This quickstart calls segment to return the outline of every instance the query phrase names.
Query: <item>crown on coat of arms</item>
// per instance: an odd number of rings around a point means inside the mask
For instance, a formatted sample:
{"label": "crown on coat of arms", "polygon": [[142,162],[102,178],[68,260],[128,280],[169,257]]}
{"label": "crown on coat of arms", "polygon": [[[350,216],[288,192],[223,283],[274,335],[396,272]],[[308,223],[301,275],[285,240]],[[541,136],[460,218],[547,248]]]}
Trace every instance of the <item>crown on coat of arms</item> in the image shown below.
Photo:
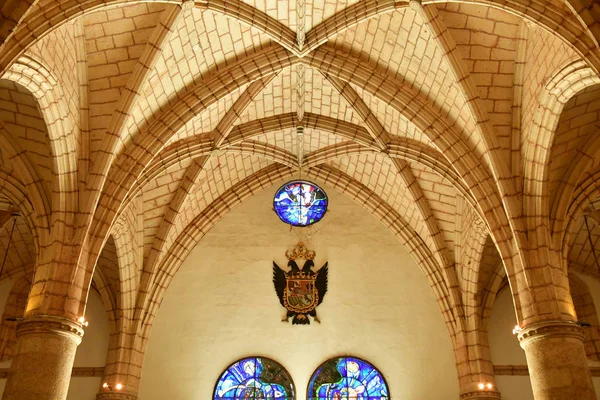
{"label": "crown on coat of arms", "polygon": [[304,259],[305,260],[313,260],[316,255],[316,251],[308,250],[302,242],[298,242],[296,246],[291,250],[286,251],[285,255],[288,260]]}
{"label": "crown on coat of arms", "polygon": [[293,279],[301,279],[310,280],[314,281],[316,279],[316,275],[314,273],[312,274],[308,274],[304,272],[297,272],[295,273],[291,272],[290,274],[289,272],[289,277]]}

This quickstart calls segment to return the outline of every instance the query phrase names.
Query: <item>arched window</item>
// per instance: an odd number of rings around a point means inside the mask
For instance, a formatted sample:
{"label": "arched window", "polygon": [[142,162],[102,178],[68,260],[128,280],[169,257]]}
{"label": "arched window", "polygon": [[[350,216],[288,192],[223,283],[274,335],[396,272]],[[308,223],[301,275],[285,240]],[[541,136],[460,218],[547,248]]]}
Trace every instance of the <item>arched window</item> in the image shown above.
{"label": "arched window", "polygon": [[270,359],[262,357],[249,357],[238,361],[229,366],[220,377],[216,385],[213,397],[214,400],[226,399],[237,400],[270,399],[295,400],[295,393],[292,379],[288,372],[278,363]]}
{"label": "arched window", "polygon": [[337,357],[329,360],[323,363],[315,372],[312,376],[309,383],[307,396],[307,400],[357,399],[370,400],[385,400],[389,399],[389,391],[385,380],[380,372],[371,364],[361,359],[354,357]]}

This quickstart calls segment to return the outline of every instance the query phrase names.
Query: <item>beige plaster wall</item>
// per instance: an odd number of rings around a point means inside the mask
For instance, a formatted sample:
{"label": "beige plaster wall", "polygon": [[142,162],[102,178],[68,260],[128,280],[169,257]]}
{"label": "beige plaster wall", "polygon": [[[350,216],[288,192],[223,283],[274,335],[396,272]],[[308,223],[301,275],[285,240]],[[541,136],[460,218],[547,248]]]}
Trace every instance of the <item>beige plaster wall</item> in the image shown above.
{"label": "beige plaster wall", "polygon": [[82,342],[78,348],[74,363],[74,367],[97,367],[105,365],[109,342],[109,325],[108,318],[100,297],[95,291],[91,291],[86,308],[86,313],[85,317],[89,322],[89,326],[85,329],[85,333]]}
{"label": "beige plaster wall", "polygon": [[492,362],[497,365],[526,365],[526,360],[525,353],[519,344],[517,337],[511,333],[517,322],[511,293],[509,288],[505,287],[498,295],[493,306],[491,317],[488,323],[490,347]]}
{"label": "beige plaster wall", "polygon": [[[275,188],[264,190],[231,212],[210,231],[188,257],[172,282],[159,311],[150,336],[142,376],[140,398],[144,400],[183,399],[210,399],[218,376],[229,364],[244,356],[263,355],[275,359],[286,367],[295,381],[298,398],[303,400],[310,375],[322,362],[331,357],[344,354],[356,355],[370,361],[381,370],[388,382],[393,398],[407,400],[457,400],[458,386],[450,339],[435,299],[423,275],[409,254],[389,230],[362,208],[332,189],[325,187],[331,202],[329,211],[324,220],[312,228],[290,230],[271,210]],[[329,262],[329,291],[318,311],[322,324],[313,323],[309,326],[294,326],[281,321],[284,311],[277,298],[272,283],[272,260],[284,267],[287,262],[283,253],[300,238],[317,251],[316,266]]]}
{"label": "beige plaster wall", "polygon": [[[4,310],[6,303],[10,290],[12,283],[11,279],[6,279],[0,282],[0,317]],[[6,379],[0,379],[0,397],[3,392],[6,383]],[[0,368],[6,368],[10,367],[10,361],[2,361],[0,364]]]}
{"label": "beige plaster wall", "polygon": [[[105,365],[109,342],[109,324],[105,309],[98,294],[93,291],[89,295],[85,317],[89,321],[89,325],[86,329],[82,342],[78,348],[74,363],[74,367],[100,367]],[[101,377],[76,377],[71,380],[67,400],[94,400],[101,383]]]}
{"label": "beige plaster wall", "polygon": [[[105,365],[106,357],[108,349],[109,333],[108,321],[105,310],[100,298],[95,292],[91,292],[89,297],[86,314],[86,318],[91,324],[86,328],[84,337],[77,351],[74,365],[77,367],[100,367]],[[101,378],[89,377],[76,377],[71,380],[67,400],[94,400],[99,388],[101,382]],[[0,281],[0,310],[3,310],[9,293],[11,284],[9,280]],[[1,397],[6,383],[6,379],[0,379],[0,397]],[[0,368],[8,368],[11,361],[0,363]]]}
{"label": "beige plaster wall", "polygon": [[[526,358],[525,353],[520,346],[516,336],[512,334],[512,330],[517,322],[510,290],[507,286],[499,294],[495,301],[490,319],[488,323],[490,350],[493,364],[498,365],[526,365]],[[501,393],[503,400],[533,400],[533,395],[529,376],[497,376],[496,379],[497,386]]]}
{"label": "beige plaster wall", "polygon": [[591,295],[594,301],[595,306],[600,318],[600,281],[589,276],[579,273],[574,273],[577,277],[581,279],[588,287]]}

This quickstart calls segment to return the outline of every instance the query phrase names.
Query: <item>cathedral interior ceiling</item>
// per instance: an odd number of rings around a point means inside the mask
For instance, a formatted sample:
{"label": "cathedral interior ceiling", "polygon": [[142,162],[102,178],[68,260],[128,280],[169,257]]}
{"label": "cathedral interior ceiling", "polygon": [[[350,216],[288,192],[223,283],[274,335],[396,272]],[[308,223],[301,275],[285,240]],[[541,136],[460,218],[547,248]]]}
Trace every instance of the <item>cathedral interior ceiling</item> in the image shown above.
{"label": "cathedral interior ceiling", "polygon": [[[510,253],[510,231],[531,223],[521,214],[541,215],[574,270],[600,276],[593,250],[600,251],[600,230],[592,214],[598,209],[600,86],[600,33],[587,14],[599,10],[579,10],[578,1],[543,1],[543,7],[529,6],[530,1],[485,0],[468,2],[377,0],[317,1],[206,0],[160,2],[25,0],[0,22],[0,207],[19,211],[2,277],[32,277],[39,249],[82,236],[93,257],[81,269],[96,272],[93,287],[115,308],[155,307],[184,256],[223,215],[252,194],[299,174],[336,188],[366,207],[397,235],[421,265],[449,321],[474,312],[483,317],[506,275],[500,259]],[[0,248],[8,247],[11,222],[0,231]],[[143,298],[152,286],[154,298]]]}

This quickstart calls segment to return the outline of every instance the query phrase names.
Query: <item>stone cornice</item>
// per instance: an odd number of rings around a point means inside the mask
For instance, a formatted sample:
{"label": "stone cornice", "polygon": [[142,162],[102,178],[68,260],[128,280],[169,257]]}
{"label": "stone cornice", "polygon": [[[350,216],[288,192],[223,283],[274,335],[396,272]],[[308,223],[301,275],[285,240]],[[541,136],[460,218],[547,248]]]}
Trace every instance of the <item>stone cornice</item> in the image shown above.
{"label": "stone cornice", "polygon": [[521,376],[529,376],[528,365],[493,365],[494,375],[500,375]]}
{"label": "stone cornice", "polygon": [[[75,367],[72,371],[72,377],[104,377],[104,367]],[[9,368],[0,368],[0,379],[8,379]]]}
{"label": "stone cornice", "polygon": [[82,325],[79,323],[66,318],[53,316],[41,315],[40,316],[26,317],[24,320],[20,321],[17,327],[17,337],[32,334],[42,334],[53,333],[61,335],[67,335],[80,342],[83,336],[84,332]]}
{"label": "stone cornice", "polygon": [[574,322],[564,321],[549,321],[545,322],[540,322],[525,327],[520,330],[518,334],[518,339],[522,346],[526,342],[552,337],[559,338],[572,338],[584,341],[584,335],[581,327]]}
{"label": "stone cornice", "polygon": [[[493,365],[494,375],[499,376],[529,376],[529,371],[527,365]],[[600,377],[600,366],[589,366],[590,372],[593,377]]]}
{"label": "stone cornice", "polygon": [[103,377],[104,375],[104,367],[74,367],[72,371],[72,377]]}
{"label": "stone cornice", "polygon": [[137,395],[115,392],[101,392],[103,393],[98,393],[96,397],[96,400],[137,400]]}
{"label": "stone cornice", "polygon": [[502,398],[499,392],[492,390],[486,391],[488,390],[477,391],[464,393],[461,393],[459,398],[462,400],[464,399],[475,400],[484,399],[489,400],[494,399],[498,400]]}

